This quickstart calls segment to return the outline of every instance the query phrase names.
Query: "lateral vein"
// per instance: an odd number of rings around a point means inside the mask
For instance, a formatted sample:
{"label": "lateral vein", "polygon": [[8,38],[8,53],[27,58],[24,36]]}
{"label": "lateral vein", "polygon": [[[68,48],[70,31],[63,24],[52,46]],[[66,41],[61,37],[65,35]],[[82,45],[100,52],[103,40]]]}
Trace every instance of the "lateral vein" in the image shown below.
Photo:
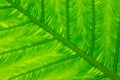
{"label": "lateral vein", "polygon": [[14,52],[20,50],[31,48],[37,46],[49,43],[50,42],[56,40],[53,38],[51,39],[49,39],[35,43],[34,43],[30,45],[25,46],[15,49],[14,49],[0,53],[0,55],[2,55]]}
{"label": "lateral vein", "polygon": [[29,71],[19,74],[8,79],[9,80],[17,78],[17,77],[25,75],[39,70],[50,67],[50,66],[57,65],[58,64],[69,60],[72,59],[79,57],[80,56],[75,55],[71,55],[73,56],[66,57],[56,61],[48,63],[48,64],[42,66]]}
{"label": "lateral vein", "polygon": [[21,23],[17,25],[12,26],[7,28],[4,28],[0,29],[0,31],[3,31],[12,29],[23,26],[32,22],[33,21],[27,21],[22,23]]}
{"label": "lateral vein", "polygon": [[90,55],[92,58],[94,50],[95,36],[95,2],[96,1],[92,0],[92,29],[91,42],[91,44],[92,42],[91,47]]}
{"label": "lateral vein", "polygon": [[69,18],[70,20],[70,16],[69,12],[70,14],[69,9],[69,0],[66,0],[66,20],[67,32],[67,39],[70,40],[70,23]]}
{"label": "lateral vein", "polygon": [[119,20],[118,29],[117,34],[116,47],[116,51],[114,63],[113,68],[113,72],[116,73],[117,73],[117,69],[118,61],[119,53],[120,41],[120,27],[119,29],[120,23],[120,18]]}

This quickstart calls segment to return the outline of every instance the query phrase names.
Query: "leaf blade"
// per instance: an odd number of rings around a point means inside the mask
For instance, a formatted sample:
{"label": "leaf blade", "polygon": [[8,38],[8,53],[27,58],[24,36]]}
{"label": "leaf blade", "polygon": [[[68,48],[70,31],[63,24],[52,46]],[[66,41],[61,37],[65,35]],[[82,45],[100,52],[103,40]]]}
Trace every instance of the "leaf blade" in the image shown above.
{"label": "leaf blade", "polygon": [[[58,35],[57,34],[53,32],[43,24],[37,21],[37,20],[27,13],[21,8],[17,6],[12,2],[8,0],[12,5],[13,6],[19,10],[19,11],[23,13],[27,16],[33,21],[37,24],[39,25],[48,32],[55,36],[56,38],[64,44],[68,46],[70,48],[77,53],[79,53],[79,55],[92,64],[98,68],[102,71],[108,76],[113,79],[120,79],[120,77],[119,77],[115,74],[114,74],[110,71],[104,67],[92,58],[83,53],[80,53],[82,52],[71,43]],[[111,75],[112,75],[112,76],[111,77]]]}

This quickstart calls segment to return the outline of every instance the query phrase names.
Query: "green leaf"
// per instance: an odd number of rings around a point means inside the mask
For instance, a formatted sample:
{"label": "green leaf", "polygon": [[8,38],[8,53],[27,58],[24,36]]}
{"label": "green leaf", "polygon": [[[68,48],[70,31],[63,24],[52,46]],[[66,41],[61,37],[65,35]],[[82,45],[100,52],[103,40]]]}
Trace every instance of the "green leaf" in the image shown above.
{"label": "green leaf", "polygon": [[120,24],[120,19],[119,0],[87,0],[30,0],[1,0],[0,3],[0,61],[0,80],[58,80],[107,80],[111,79],[116,80],[120,80],[120,66],[119,68],[120,60],[119,50],[120,38],[119,36],[120,32],[119,28]]}

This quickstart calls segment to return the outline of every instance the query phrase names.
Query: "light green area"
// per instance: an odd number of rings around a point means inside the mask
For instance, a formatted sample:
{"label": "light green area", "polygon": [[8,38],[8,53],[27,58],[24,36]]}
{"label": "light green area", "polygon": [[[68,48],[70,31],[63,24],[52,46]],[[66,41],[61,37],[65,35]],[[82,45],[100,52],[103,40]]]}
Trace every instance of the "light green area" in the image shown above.
{"label": "light green area", "polygon": [[120,0],[0,0],[0,80],[109,80],[111,79],[116,80],[120,79],[120,54],[119,50],[120,38],[120,8],[119,10],[120,4]]}

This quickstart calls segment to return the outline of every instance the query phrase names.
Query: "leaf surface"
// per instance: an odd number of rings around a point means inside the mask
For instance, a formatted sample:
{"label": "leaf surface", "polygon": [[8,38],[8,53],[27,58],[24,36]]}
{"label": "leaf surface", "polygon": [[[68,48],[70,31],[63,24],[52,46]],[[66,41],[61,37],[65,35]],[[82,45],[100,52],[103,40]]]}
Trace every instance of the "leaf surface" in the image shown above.
{"label": "leaf surface", "polygon": [[118,80],[120,79],[119,66],[120,63],[119,58],[120,57],[119,52],[119,36],[120,32],[119,29],[120,23],[120,19],[119,0],[90,0],[89,1],[83,0],[25,0],[1,0],[0,3],[0,61],[0,79],[3,80],[49,80],[94,80],[98,79],[103,80],[110,80],[108,79]]}

